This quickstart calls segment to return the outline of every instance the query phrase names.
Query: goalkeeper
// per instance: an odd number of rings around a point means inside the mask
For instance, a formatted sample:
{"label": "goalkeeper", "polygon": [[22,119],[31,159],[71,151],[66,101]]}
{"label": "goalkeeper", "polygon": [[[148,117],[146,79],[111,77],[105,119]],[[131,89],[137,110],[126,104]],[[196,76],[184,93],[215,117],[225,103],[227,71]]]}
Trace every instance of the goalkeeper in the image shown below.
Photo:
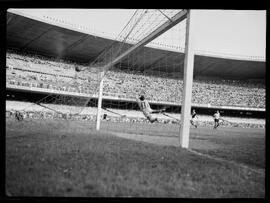
{"label": "goalkeeper", "polygon": [[158,119],[153,117],[151,114],[161,113],[165,111],[165,109],[157,110],[155,110],[151,109],[151,108],[148,101],[147,101],[143,95],[142,95],[138,98],[136,98],[136,100],[140,109],[143,113],[146,118],[152,123],[156,121],[158,122]]}

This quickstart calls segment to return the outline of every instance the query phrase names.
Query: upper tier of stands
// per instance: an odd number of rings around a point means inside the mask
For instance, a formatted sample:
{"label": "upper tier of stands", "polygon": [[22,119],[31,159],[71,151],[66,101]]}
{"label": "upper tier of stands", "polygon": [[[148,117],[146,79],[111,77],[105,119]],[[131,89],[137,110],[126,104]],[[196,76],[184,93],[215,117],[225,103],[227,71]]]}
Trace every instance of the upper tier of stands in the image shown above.
{"label": "upper tier of stands", "polygon": [[[87,67],[83,64],[78,64],[74,62],[60,59],[52,58],[26,53],[20,53],[9,50],[6,56],[7,60],[6,65],[6,82],[10,84],[47,88],[50,89],[91,94],[97,93],[100,78],[98,72],[90,68],[89,71],[76,72],[74,67]],[[169,76],[164,73],[153,73],[149,74],[127,69],[115,69],[107,71],[104,83],[103,94],[113,95],[128,99],[143,93],[145,94],[147,99],[154,101],[181,103],[182,98],[183,80],[175,77]],[[230,80],[221,80],[206,79],[200,80],[194,79],[192,93],[192,103],[197,104],[210,104],[216,106],[232,106],[265,108],[265,84],[261,82],[254,82]]]}

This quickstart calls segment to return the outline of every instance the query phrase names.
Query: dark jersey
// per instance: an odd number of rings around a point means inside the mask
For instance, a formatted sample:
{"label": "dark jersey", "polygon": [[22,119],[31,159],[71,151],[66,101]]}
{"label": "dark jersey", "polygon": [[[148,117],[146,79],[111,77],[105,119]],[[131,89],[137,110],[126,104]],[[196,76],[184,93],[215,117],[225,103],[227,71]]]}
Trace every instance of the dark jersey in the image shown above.
{"label": "dark jersey", "polygon": [[198,115],[196,113],[192,113],[192,118],[194,118]]}

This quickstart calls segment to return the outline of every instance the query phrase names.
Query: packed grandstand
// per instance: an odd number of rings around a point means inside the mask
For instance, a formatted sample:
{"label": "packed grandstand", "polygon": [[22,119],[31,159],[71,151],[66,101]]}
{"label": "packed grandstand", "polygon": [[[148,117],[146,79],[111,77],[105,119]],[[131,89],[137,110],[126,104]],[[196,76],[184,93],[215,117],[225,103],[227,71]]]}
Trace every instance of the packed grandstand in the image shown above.
{"label": "packed grandstand", "polygon": [[[90,33],[43,19],[36,18],[16,11],[12,11],[7,14],[8,23],[7,28],[6,74],[7,101],[6,110],[6,117],[15,116],[18,109],[27,118],[62,118],[90,120],[96,123],[97,97],[99,89],[101,69],[97,60],[110,59],[110,46],[122,47],[121,43],[112,37],[106,38],[95,33]],[[152,46],[144,46],[138,51],[111,67],[106,73],[103,84],[103,115],[107,115],[106,119],[115,122],[148,122],[140,111],[134,97],[144,94],[154,108],[165,106],[169,109],[166,113],[170,113],[171,117],[167,117],[162,114],[157,116],[165,123],[172,122],[180,116],[183,93],[183,79],[184,53],[180,50],[150,45]],[[266,97],[264,76],[265,72],[265,61],[251,58],[239,58],[195,53],[194,61],[194,75],[192,93],[192,108],[197,108],[200,115],[200,126],[212,125],[212,114],[215,109],[221,109],[223,114],[231,122],[223,123],[225,125],[247,127],[264,127],[265,103]],[[30,101],[31,96],[42,95],[42,99],[38,101]],[[241,121],[235,120],[238,116],[250,119],[245,121],[241,117]],[[104,110],[104,108],[112,108],[114,113]],[[24,94],[25,101],[16,96]],[[69,99],[73,100],[71,104],[67,105]],[[106,54],[102,56],[103,50],[107,50]],[[259,118],[257,123],[254,118]],[[70,114],[64,114],[70,110]],[[46,103],[46,108],[42,105]]]}
{"label": "packed grandstand", "polygon": [[[23,52],[19,52],[9,49],[6,56],[6,81],[7,85],[12,85],[30,87],[36,87],[71,92],[90,94],[94,92],[93,85],[97,83],[97,77],[91,77],[91,74],[85,75],[77,75],[75,69],[77,67],[84,67],[88,64],[78,64],[77,62],[49,57],[31,53]],[[131,99],[133,95],[137,95],[143,90],[150,101],[169,102],[177,103],[181,102],[182,94],[183,80],[175,74],[166,74],[166,77],[161,77],[161,74],[150,73],[133,70],[114,68],[106,73],[103,92],[106,94],[122,98]],[[201,104],[221,106],[249,107],[254,108],[265,108],[265,85],[263,81],[255,82],[244,80],[206,79],[194,79],[192,93],[192,104]],[[70,83],[71,79],[75,82]]]}

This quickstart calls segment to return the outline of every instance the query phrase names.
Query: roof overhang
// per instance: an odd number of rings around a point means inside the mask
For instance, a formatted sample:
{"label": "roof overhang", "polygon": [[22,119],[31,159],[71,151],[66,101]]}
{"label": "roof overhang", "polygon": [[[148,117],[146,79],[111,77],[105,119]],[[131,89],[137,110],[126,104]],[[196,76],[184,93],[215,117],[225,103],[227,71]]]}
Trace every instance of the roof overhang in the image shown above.
{"label": "roof overhang", "polygon": [[[17,11],[7,12],[7,27],[6,40],[8,49],[24,50],[54,57],[68,59],[84,63],[90,63],[107,47],[115,41],[110,38],[101,36],[58,23],[54,23],[41,19],[23,14]],[[240,59],[234,59],[207,55],[195,54],[194,67],[194,77],[215,77],[235,79],[265,79],[265,61],[255,61]],[[156,69],[171,72],[177,72],[182,73],[184,64],[184,53],[177,51],[161,47],[156,47],[146,46],[129,57],[120,62],[122,66],[127,66],[131,64],[130,58],[132,58],[132,63],[135,68],[142,69],[157,67]],[[132,46],[130,43],[125,46]],[[166,70],[162,69],[163,66]]]}

